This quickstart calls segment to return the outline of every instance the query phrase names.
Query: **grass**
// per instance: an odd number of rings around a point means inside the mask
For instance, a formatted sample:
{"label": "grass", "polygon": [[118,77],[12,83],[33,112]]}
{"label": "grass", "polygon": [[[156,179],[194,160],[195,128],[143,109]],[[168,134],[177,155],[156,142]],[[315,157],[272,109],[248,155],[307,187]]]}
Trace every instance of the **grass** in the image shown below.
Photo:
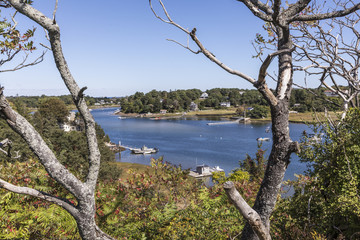
{"label": "grass", "polygon": [[128,170],[132,169],[134,171],[138,173],[142,173],[147,171],[151,172],[155,171],[151,168],[151,166],[141,164],[124,162],[115,162],[112,164],[116,164],[119,169],[122,170],[121,177],[121,179],[126,179],[130,177],[132,175],[130,174],[129,174]]}

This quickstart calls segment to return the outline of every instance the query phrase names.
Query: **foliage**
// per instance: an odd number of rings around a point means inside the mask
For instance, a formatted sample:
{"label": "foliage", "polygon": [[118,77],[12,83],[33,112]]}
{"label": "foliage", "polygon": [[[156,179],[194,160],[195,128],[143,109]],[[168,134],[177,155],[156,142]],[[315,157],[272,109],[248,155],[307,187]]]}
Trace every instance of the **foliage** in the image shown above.
{"label": "foliage", "polygon": [[[105,185],[100,184],[97,193],[98,199],[97,219],[101,228],[117,237],[127,239],[228,239],[239,234],[243,226],[242,218],[231,203],[229,203],[226,195],[220,184],[209,188],[200,185],[201,183],[188,176],[188,171],[184,171],[179,167],[173,166],[160,160],[152,160],[152,170],[145,173],[133,173],[129,179]],[[254,199],[256,190],[251,190],[252,185],[247,181],[242,181],[236,184],[241,191],[252,192],[246,196],[248,200]]]}
{"label": "foliage", "polygon": [[38,111],[42,118],[45,119],[50,120],[54,119],[58,123],[62,123],[66,122],[66,118],[69,114],[69,112],[64,102],[58,98],[54,97],[52,98],[48,98],[41,101],[39,107]]}
{"label": "foliage", "polygon": [[250,112],[249,110],[249,114],[248,116],[255,119],[258,119],[267,117],[269,112],[269,107],[260,105],[254,105],[253,109]]}
{"label": "foliage", "polygon": [[[58,206],[32,197],[17,194],[0,189],[0,239],[79,239],[76,223],[72,216]],[[0,173],[3,178],[13,184],[27,187],[31,187],[41,191],[47,192],[60,197],[67,198],[71,201],[74,201],[70,195],[60,186],[48,176],[46,172],[38,162],[30,159],[26,162],[20,163],[3,163],[0,167]]]}
{"label": "foliage", "polygon": [[246,159],[242,162],[240,162],[240,166],[242,170],[248,172],[250,176],[250,180],[255,181],[261,181],[264,176],[267,161],[264,156],[266,151],[261,148],[262,147],[262,143],[258,143],[258,149],[255,155],[256,155],[255,159],[251,158],[251,156],[247,154]]}
{"label": "foliage", "polygon": [[[288,181],[287,184],[293,187],[295,192],[293,196],[282,201],[277,208],[274,219],[283,219],[275,221],[278,235],[282,234],[283,239],[288,239],[298,233],[299,239],[311,239],[311,232],[319,234],[329,239],[347,239],[356,238],[360,231],[359,223],[360,221],[360,197],[359,193],[360,187],[360,162],[358,161],[360,153],[360,141],[359,137],[360,129],[360,109],[351,109],[348,113],[344,121],[339,126],[335,127],[328,125],[314,127],[315,136],[322,137],[322,141],[315,141],[313,135],[304,134],[302,154],[300,154],[301,160],[309,164],[309,168],[306,176],[299,175],[297,180],[293,181]],[[285,231],[285,229],[291,229],[291,231]]]}

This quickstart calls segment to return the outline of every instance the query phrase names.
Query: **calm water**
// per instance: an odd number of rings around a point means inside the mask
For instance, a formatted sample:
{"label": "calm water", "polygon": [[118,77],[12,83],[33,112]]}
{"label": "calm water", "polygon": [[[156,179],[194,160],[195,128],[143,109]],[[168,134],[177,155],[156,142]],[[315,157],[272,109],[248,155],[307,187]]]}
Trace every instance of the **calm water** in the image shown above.
{"label": "calm water", "polygon": [[[184,168],[195,168],[196,164],[206,164],[212,166],[219,166],[224,169],[226,173],[239,166],[239,161],[245,159],[247,153],[253,157],[257,149],[257,143],[256,138],[261,137],[267,137],[271,138],[271,132],[266,134],[265,129],[271,126],[271,123],[253,124],[232,124],[208,126],[207,123],[219,121],[222,119],[214,120],[202,118],[196,119],[190,119],[162,120],[156,121],[148,119],[137,118],[119,119],[113,114],[114,108],[92,110],[92,113],[97,123],[101,125],[104,130],[109,136],[112,142],[117,143],[120,141],[122,145],[134,147],[140,147],[144,145],[148,147],[155,147],[161,149],[157,154],[147,155],[136,155],[132,154],[127,150],[121,153],[121,157],[118,157],[118,161],[137,163],[144,164],[149,164],[151,157],[156,158],[163,156],[164,160],[183,167]],[[302,173],[306,167],[305,163],[300,163],[297,156],[293,153],[292,158],[284,179],[293,179],[294,173]],[[291,137],[294,141],[299,139],[303,131],[309,128],[303,124],[290,124],[290,129]],[[267,156],[271,151],[271,141],[263,143],[263,149],[267,149]]]}

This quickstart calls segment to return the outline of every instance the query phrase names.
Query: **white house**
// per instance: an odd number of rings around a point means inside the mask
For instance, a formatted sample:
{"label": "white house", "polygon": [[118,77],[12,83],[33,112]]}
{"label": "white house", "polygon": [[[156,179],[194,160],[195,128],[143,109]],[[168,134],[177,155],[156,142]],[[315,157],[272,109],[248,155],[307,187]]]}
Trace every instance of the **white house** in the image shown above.
{"label": "white house", "polygon": [[199,109],[197,104],[193,102],[191,102],[190,106],[190,110],[193,111],[198,111]]}
{"label": "white house", "polygon": [[61,124],[60,123],[60,127],[63,131],[67,132],[70,132],[71,130],[71,126],[69,124],[65,123]]}
{"label": "white house", "polygon": [[222,107],[230,107],[230,102],[221,102],[220,105]]}
{"label": "white house", "polygon": [[205,92],[203,92],[200,97],[200,99],[207,99],[208,98],[208,94]]}
{"label": "white house", "polygon": [[325,90],[324,93],[327,97],[337,97],[338,95],[338,94],[329,90]]}

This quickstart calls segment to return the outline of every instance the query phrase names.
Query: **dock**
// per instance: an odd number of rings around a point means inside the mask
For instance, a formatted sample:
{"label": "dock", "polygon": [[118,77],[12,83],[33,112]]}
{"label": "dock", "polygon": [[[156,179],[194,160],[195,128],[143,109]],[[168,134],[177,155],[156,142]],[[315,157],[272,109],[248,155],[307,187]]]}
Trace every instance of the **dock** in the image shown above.
{"label": "dock", "polygon": [[105,143],[105,147],[106,146],[112,151],[116,152],[120,152],[126,150],[126,148],[120,145],[114,144],[116,143],[108,142],[110,143]]}
{"label": "dock", "polygon": [[250,121],[250,118],[245,118],[241,117],[243,118],[238,118],[237,120],[233,121],[228,121],[212,122],[206,124],[210,126],[217,125],[233,124],[237,124],[237,123]]}

